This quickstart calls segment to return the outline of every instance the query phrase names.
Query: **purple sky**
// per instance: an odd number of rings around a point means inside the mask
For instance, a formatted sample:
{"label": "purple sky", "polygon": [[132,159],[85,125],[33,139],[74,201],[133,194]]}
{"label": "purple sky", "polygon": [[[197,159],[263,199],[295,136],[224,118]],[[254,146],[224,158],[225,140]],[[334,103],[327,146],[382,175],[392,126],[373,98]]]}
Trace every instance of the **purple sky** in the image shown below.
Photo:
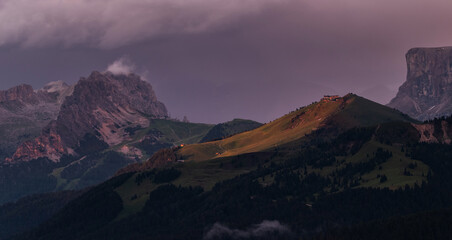
{"label": "purple sky", "polygon": [[123,59],[152,84],[160,100],[165,103],[172,116],[182,118],[185,114],[190,121],[216,123],[239,117],[268,122],[294,109],[317,100],[324,94],[343,94],[353,92],[383,103],[389,102],[405,79],[406,69],[404,55],[411,47],[452,46],[452,1],[448,0],[230,0],[51,0],[32,1],[26,0],[0,0],[0,90],[25,82],[39,88],[49,81],[62,80],[72,84],[93,70],[104,70],[117,59]]}

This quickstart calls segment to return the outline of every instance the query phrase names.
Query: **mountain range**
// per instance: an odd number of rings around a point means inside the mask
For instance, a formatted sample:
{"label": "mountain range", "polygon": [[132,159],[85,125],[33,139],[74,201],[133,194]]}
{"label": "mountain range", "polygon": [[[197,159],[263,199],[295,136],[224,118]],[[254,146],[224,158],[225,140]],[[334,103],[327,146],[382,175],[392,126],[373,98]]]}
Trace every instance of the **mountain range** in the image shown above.
{"label": "mountain range", "polygon": [[77,150],[84,139],[96,139],[99,145],[112,146],[123,142],[126,138],[130,138],[130,133],[124,130],[129,127],[133,128],[139,126],[148,127],[149,123],[148,116],[159,119],[169,117],[164,105],[157,100],[151,86],[134,75],[125,76],[106,73],[93,72],[88,78],[82,78],[75,86],[72,94],[66,97],[60,108],[57,119],[53,121],[44,129],[39,137],[23,143],[8,162],[27,161],[41,157],[45,157],[57,163],[63,155],[74,155],[78,154]]}
{"label": "mountain range", "polygon": [[[359,222],[388,221],[393,217],[452,207],[450,171],[452,167],[447,160],[451,155],[450,144],[452,119],[448,118],[422,123],[396,110],[373,102],[353,94],[349,94],[343,97],[328,96],[310,105],[300,108],[258,128],[215,141],[173,147],[157,151],[147,162],[132,164],[118,171],[115,177],[86,191],[69,203],[38,228],[21,236],[16,239],[136,239],[150,236],[154,239],[243,239],[230,234],[269,225],[264,235],[270,239],[336,239],[332,236],[346,236],[348,226],[354,226],[355,231],[361,232]],[[433,225],[427,220],[426,224],[409,233],[410,237],[414,231],[418,239],[424,239],[423,231],[432,231]],[[449,228],[444,225],[436,225],[442,234]],[[365,225],[369,232],[375,231],[371,228],[384,225]],[[250,235],[254,239],[260,239],[262,235]],[[433,220],[438,212],[429,213]],[[360,236],[368,238],[364,231]],[[319,233],[328,233],[330,238]],[[389,234],[403,234],[397,231]]]}
{"label": "mountain range", "polygon": [[407,53],[408,79],[400,88],[396,97],[386,106],[351,93],[344,96],[328,95],[309,105],[298,108],[266,124],[238,118],[218,125],[195,123],[171,119],[165,105],[158,101],[151,85],[136,74],[117,74],[95,71],[72,86],[60,81],[51,83],[38,90],[23,84],[0,93],[0,130],[5,136],[0,143],[0,156],[4,160],[0,166],[0,203],[10,202],[0,207],[0,239],[207,239],[421,239],[451,236],[448,215],[452,208],[451,148],[452,134],[452,113],[449,109],[451,48],[414,48]]}
{"label": "mountain range", "polygon": [[99,183],[114,175],[117,170],[126,165],[146,160],[157,150],[182,144],[195,143],[202,139],[207,140],[211,137],[219,138],[242,131],[249,130],[261,125],[255,121],[236,120],[218,130],[210,131],[215,125],[184,122],[170,119],[164,104],[158,101],[151,85],[134,74],[116,74],[94,71],[86,78],[81,78],[73,87],[61,82],[50,83],[40,90],[33,90],[31,86],[23,85],[1,92],[2,106],[5,112],[0,130],[7,132],[1,140],[9,143],[2,146],[5,159],[0,167],[1,174],[0,185],[3,191],[0,197],[0,202],[10,201],[30,194],[58,190],[79,189]]}

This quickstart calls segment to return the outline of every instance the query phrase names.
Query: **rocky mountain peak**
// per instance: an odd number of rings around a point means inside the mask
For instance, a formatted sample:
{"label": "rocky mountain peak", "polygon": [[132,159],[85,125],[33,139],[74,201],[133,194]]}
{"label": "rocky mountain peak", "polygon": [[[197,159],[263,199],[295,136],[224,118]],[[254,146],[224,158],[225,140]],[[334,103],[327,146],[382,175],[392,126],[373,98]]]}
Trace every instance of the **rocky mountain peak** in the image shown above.
{"label": "rocky mountain peak", "polygon": [[405,83],[400,87],[396,97],[387,105],[398,109],[417,119],[424,120],[452,114],[452,47],[442,47],[440,48],[414,48],[409,50],[406,55],[407,69],[407,78]]}
{"label": "rocky mountain peak", "polygon": [[68,89],[70,86],[63,81],[61,80],[57,80],[59,81],[55,81],[47,83],[42,89],[42,90],[50,93],[53,92],[62,92]]}
{"label": "rocky mountain peak", "polygon": [[4,91],[0,91],[0,102],[13,101],[28,101],[32,98],[33,98],[35,94],[32,86],[25,84],[21,84],[21,85],[13,87],[9,89]]}
{"label": "rocky mountain peak", "polygon": [[14,87],[4,91],[0,91],[0,134],[2,137],[0,140],[0,159],[7,157],[11,157],[19,145],[25,141],[35,138],[39,135],[43,127],[47,126],[51,121],[56,119],[61,105],[65,97],[71,94],[70,87],[60,82],[47,84],[44,88],[37,90],[33,90],[32,86],[24,84]]}
{"label": "rocky mountain peak", "polygon": [[[61,106],[57,119],[48,126],[39,137],[31,141],[26,142],[19,147],[10,161],[25,160],[25,161],[42,157],[47,157],[57,162],[60,156],[67,154],[78,154],[74,151],[80,146],[80,142],[93,137],[110,146],[120,143],[129,137],[129,133],[125,129],[134,125],[149,126],[149,118],[168,118],[168,113],[163,103],[159,102],[150,84],[142,80],[140,76],[134,74],[122,75],[116,75],[108,72],[104,73],[94,71],[86,78],[81,78],[73,88],[72,94],[66,97]],[[60,83],[54,83],[47,89],[51,89],[55,86],[65,86]]]}

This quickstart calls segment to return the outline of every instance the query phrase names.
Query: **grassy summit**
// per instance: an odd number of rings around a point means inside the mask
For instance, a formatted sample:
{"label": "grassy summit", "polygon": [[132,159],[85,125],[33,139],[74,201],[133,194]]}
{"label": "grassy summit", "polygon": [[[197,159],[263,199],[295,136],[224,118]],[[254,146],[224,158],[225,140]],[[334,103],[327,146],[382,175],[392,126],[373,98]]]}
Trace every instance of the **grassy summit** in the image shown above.
{"label": "grassy summit", "polygon": [[354,127],[365,127],[375,125],[381,123],[395,121],[405,121],[414,122],[414,120],[396,110],[391,109],[353,94],[349,94],[341,98],[321,101],[302,108],[251,131],[245,132],[219,141],[196,144],[186,146],[177,152],[182,159],[189,160],[199,161],[221,157],[234,156],[242,154],[262,151],[289,143],[300,139],[320,128],[333,126],[342,129],[348,129]]}
{"label": "grassy summit", "polygon": [[[310,141],[317,138],[318,132],[331,132],[326,135],[329,141],[336,138],[338,134],[346,132],[350,129],[357,128],[369,128],[370,135],[376,134],[377,125],[389,122],[415,122],[410,118],[397,111],[352,94],[332,100],[324,100],[299,109],[256,129],[238,134],[225,139],[210,142],[186,145],[172,150],[174,158],[180,161],[173,166],[182,174],[177,179],[170,181],[173,185],[186,187],[193,186],[199,186],[208,192],[217,183],[244,174],[254,171],[260,166],[267,166],[271,163],[279,163],[293,159],[310,158],[305,153],[310,147]],[[381,188],[386,187],[396,189],[407,184],[421,183],[425,178],[429,168],[421,162],[412,160],[406,157],[400,147],[387,145],[376,140],[375,136],[368,139],[361,136],[355,136],[353,140],[345,139],[336,140],[337,145],[344,144],[359,145],[356,151],[343,150],[330,153],[335,160],[329,164],[309,164],[305,167],[297,166],[293,171],[305,171],[305,174],[317,174],[322,177],[329,178],[337,177],[342,178],[342,174],[346,174],[348,178],[357,178],[354,187],[360,186]],[[136,180],[139,175],[143,174],[141,170],[115,190],[123,199],[124,208],[118,219],[126,217],[141,210],[149,198],[149,193],[157,189],[160,185],[147,180],[137,185]],[[377,164],[361,174],[354,172],[353,167],[366,165],[378,151],[390,152],[392,156]],[[274,172],[270,172],[261,179],[255,179],[265,186],[274,184]],[[404,173],[404,168],[415,163],[417,167],[410,170],[411,177]],[[352,168],[352,176],[346,172],[348,168]],[[381,181],[382,176],[390,180]],[[356,142],[362,142],[361,146]],[[149,171],[144,168],[144,172]]]}

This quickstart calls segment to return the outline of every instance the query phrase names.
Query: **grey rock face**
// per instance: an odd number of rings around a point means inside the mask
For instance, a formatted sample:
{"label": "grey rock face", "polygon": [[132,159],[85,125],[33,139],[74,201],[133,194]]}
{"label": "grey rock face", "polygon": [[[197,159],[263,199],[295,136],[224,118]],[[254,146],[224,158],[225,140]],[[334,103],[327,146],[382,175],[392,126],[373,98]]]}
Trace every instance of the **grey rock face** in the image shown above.
{"label": "grey rock face", "polygon": [[452,47],[444,47],[440,48],[416,48],[409,50],[406,55],[407,67],[407,81],[400,87],[396,97],[392,99],[388,106],[395,108],[411,116],[420,120],[425,120],[452,114]]}
{"label": "grey rock face", "polygon": [[102,135],[102,140],[110,144],[118,143],[123,139],[118,130],[127,125],[138,124],[145,127],[149,124],[143,114],[157,118],[164,118],[168,116],[166,108],[161,102],[158,102],[151,85],[140,79],[140,77],[134,74],[124,75],[115,75],[108,73],[93,72],[88,78],[82,78],[76,85],[73,93],[63,104],[57,120],[58,131],[64,141],[64,145],[74,147],[87,133],[96,134],[96,131]]}
{"label": "grey rock face", "polygon": [[[78,154],[74,151],[80,146],[80,142],[88,135],[95,136],[101,141],[111,146],[121,143],[130,137],[125,128],[133,126],[149,126],[149,118],[167,118],[168,114],[165,106],[158,101],[150,84],[144,81],[138,76],[133,74],[123,75],[115,75],[109,72],[103,73],[94,71],[88,78],[81,78],[74,87],[72,94],[64,99],[57,118],[48,125],[42,132],[40,136],[21,145],[9,161],[27,161],[41,157],[46,157],[57,162],[63,154]],[[59,89],[58,85],[49,89]]]}
{"label": "grey rock face", "polygon": [[[36,91],[29,85],[20,85],[4,91],[0,91],[0,161],[6,157],[10,157],[21,143],[32,138],[39,136],[41,129],[57,118],[62,101],[66,96],[71,94],[70,87],[62,82],[60,88],[51,90],[44,88]],[[47,84],[51,85],[52,83]]]}

